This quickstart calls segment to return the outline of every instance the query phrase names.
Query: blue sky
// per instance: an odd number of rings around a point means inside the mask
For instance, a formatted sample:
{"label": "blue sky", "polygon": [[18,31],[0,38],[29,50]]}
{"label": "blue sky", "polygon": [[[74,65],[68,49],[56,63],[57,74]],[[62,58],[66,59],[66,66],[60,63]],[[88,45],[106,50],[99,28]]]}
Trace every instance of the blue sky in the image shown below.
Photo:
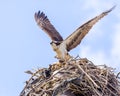
{"label": "blue sky", "polygon": [[118,71],[120,70],[120,31],[119,33],[120,27],[120,1],[118,0],[81,0],[53,0],[49,1],[45,0],[5,0],[3,1],[1,0],[0,5],[1,18],[0,19],[0,27],[1,25],[0,32],[0,74],[1,77],[0,82],[0,96],[18,96],[25,84],[24,82],[30,77],[23,71],[36,69],[40,67],[46,67],[50,64],[57,61],[54,57],[55,55],[50,45],[49,46],[50,41],[49,37],[41,30],[39,28],[36,24],[34,17],[34,13],[39,10],[43,11],[48,17],[52,23],[61,34],[65,38],[73,32],[79,26],[95,16],[117,4],[117,7],[107,16],[98,22],[92,29],[82,42],[80,46],[79,46],[69,53],[75,56],[79,54],[81,57],[85,57],[92,61],[96,64],[105,64],[114,68]]}

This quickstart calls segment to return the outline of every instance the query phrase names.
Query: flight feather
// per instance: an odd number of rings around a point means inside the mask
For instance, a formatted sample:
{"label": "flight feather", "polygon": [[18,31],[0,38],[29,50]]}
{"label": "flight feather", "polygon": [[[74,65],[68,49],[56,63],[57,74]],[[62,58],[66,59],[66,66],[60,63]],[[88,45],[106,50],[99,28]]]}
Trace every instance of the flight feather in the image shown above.
{"label": "flight feather", "polygon": [[46,17],[48,16],[44,16],[46,15],[42,12],[38,11],[39,12],[35,13],[34,18],[35,16],[35,20],[40,28],[47,33],[52,40],[53,41],[63,41],[63,39],[61,35],[59,33],[50,22],[48,18]]}
{"label": "flight feather", "polygon": [[97,22],[102,18],[105,16],[114,9],[115,6],[111,8],[111,9],[104,12],[90,20],[81,26],[69,36],[63,41],[66,43],[67,51],[69,51],[76,47],[79,43],[80,45],[80,43],[82,40],[90,30],[96,22]]}

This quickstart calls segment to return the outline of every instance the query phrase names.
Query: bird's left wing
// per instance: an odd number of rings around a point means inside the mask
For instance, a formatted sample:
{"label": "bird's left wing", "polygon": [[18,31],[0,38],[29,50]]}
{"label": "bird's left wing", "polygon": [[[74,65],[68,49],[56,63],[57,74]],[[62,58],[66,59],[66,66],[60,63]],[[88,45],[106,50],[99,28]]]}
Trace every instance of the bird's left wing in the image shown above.
{"label": "bird's left wing", "polygon": [[74,48],[79,44],[80,44],[81,41],[86,35],[96,22],[97,22],[102,18],[105,16],[114,9],[115,6],[111,8],[111,9],[104,12],[92,19],[87,22],[81,26],[74,32],[68,37],[63,41],[66,43],[67,51],[69,51]]}
{"label": "bird's left wing", "polygon": [[59,33],[50,22],[48,18],[47,19],[47,15],[46,17],[44,13],[39,11],[40,12],[35,13],[34,18],[35,16],[35,20],[40,28],[47,33],[52,40],[53,41],[63,41],[63,39],[61,35]]}

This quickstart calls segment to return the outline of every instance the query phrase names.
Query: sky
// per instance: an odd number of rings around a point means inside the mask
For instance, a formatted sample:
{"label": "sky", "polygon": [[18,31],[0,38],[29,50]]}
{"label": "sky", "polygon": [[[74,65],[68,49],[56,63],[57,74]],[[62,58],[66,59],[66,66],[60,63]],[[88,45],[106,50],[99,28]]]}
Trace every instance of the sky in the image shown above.
{"label": "sky", "polygon": [[35,70],[38,68],[48,67],[52,63],[58,60],[54,58],[55,54],[52,49],[49,43],[51,42],[50,38],[38,27],[34,19],[34,13],[40,10],[44,12],[48,17],[51,22],[64,38],[68,36],[80,26],[84,23],[102,12],[107,10],[111,8],[112,6],[117,5],[115,9],[109,14],[101,20],[92,28],[87,36],[82,40],[81,44],[71,51],[70,52],[71,55],[75,56],[79,55],[82,58],[87,58],[95,64],[99,64],[101,65],[105,64],[116,69],[115,73],[120,71],[120,31],[119,33],[120,27],[120,1],[118,0],[61,0],[7,0],[1,0],[0,5],[0,27],[1,25],[0,32],[0,74],[1,77],[0,82],[0,96],[19,96],[20,93],[25,85],[25,81],[29,79],[30,77],[28,74],[24,73],[27,70]]}

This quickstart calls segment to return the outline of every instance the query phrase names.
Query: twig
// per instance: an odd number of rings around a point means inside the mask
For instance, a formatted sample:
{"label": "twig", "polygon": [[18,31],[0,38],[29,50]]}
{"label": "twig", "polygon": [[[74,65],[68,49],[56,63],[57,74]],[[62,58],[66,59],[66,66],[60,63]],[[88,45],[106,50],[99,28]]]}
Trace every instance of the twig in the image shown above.
{"label": "twig", "polygon": [[78,67],[89,79],[95,86],[96,88],[100,88],[99,87],[89,75],[83,70],[79,64],[80,63],[76,63],[76,64]]}

